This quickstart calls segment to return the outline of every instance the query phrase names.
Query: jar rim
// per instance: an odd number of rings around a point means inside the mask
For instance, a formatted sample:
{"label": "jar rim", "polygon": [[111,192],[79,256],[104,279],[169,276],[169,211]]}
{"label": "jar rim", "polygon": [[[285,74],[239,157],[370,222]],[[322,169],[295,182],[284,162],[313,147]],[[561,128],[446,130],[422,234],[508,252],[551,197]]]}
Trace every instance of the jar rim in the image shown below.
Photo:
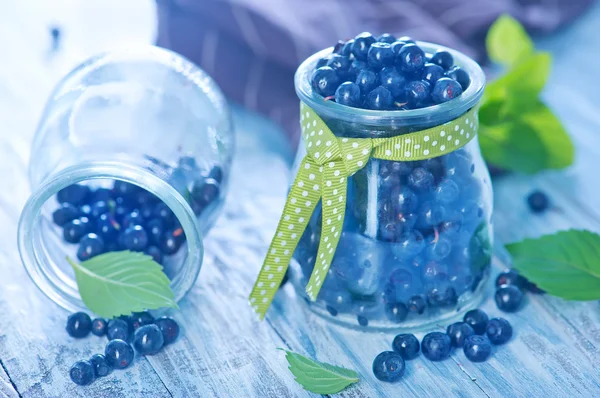
{"label": "jar rim", "polygon": [[[461,52],[450,48],[429,42],[417,41],[418,45],[428,54],[433,54],[437,51],[448,51],[453,56],[455,64],[468,73],[471,81],[468,88],[456,99],[440,104],[412,110],[398,110],[382,111],[350,107],[338,104],[334,101],[324,101],[322,96],[314,92],[310,81],[310,77],[318,60],[332,52],[333,47],[326,48],[314,54],[305,60],[297,69],[294,80],[296,92],[301,101],[305,103],[319,115],[345,121],[373,126],[393,126],[417,124],[430,121],[432,114],[444,121],[449,121],[466,112],[478,103],[483,94],[486,81],[485,74],[477,62]],[[445,118],[444,116],[451,114],[457,116]]]}

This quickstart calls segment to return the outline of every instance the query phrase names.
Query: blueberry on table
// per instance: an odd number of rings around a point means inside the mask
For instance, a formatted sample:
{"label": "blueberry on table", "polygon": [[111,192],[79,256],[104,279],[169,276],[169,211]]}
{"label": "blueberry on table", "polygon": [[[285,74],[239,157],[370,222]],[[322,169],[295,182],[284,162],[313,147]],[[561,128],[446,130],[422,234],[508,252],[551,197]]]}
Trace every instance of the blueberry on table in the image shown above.
{"label": "blueberry on table", "polygon": [[371,34],[367,32],[363,32],[355,37],[354,42],[352,45],[352,53],[356,59],[363,60],[367,59],[368,52],[371,46],[376,40]]}
{"label": "blueberry on table", "polygon": [[436,104],[440,104],[451,100],[461,95],[463,91],[462,87],[458,82],[454,80],[449,78],[443,77],[436,82],[431,93],[431,97]]}
{"label": "blueberry on table", "polygon": [[126,229],[132,226],[139,225],[144,225],[144,221],[145,221],[139,210],[133,210],[128,214],[123,217],[121,224],[122,227]]}
{"label": "blueberry on table", "polygon": [[518,311],[521,306],[523,299],[523,294],[519,288],[513,285],[505,285],[498,288],[497,289],[494,297],[497,307],[501,310],[505,312],[514,312]]}
{"label": "blueberry on table", "polygon": [[90,362],[93,366],[94,372],[96,378],[103,377],[107,375],[111,372],[111,368],[108,364],[104,355],[100,354],[95,354],[90,358]]}
{"label": "blueberry on table", "polygon": [[412,73],[420,71],[424,66],[426,62],[425,52],[417,45],[412,43],[410,43],[403,46],[400,50],[397,56],[396,60],[396,64],[402,72],[407,73]]}
{"label": "blueberry on table", "polygon": [[459,67],[455,66],[447,72],[447,76],[452,79],[458,82],[461,86],[464,92],[469,86],[470,84],[470,78],[467,72]]}
{"label": "blueberry on table", "polygon": [[440,78],[444,77],[444,71],[442,67],[438,65],[430,63],[426,63],[423,70],[422,77],[423,80],[428,82],[432,87]]}
{"label": "blueberry on table", "polygon": [[403,359],[408,360],[414,359],[418,356],[420,349],[420,344],[418,340],[414,334],[398,334],[394,339],[392,344],[393,350],[401,355]]}
{"label": "blueberry on table", "polygon": [[475,362],[483,362],[487,360],[490,356],[492,351],[492,346],[489,339],[484,335],[471,335],[465,339],[463,347],[464,354],[470,361]]}
{"label": "blueberry on table", "polygon": [[123,245],[124,249],[135,251],[143,251],[147,247],[148,243],[148,236],[144,228],[140,225],[136,225],[129,228],[124,232],[123,237]]}
{"label": "blueberry on table", "polygon": [[374,89],[379,85],[379,75],[375,72],[369,69],[363,69],[359,71],[355,81],[361,92],[362,93],[368,93]]}
{"label": "blueberry on table", "polygon": [[90,259],[100,254],[104,253],[105,249],[105,245],[103,240],[99,236],[94,233],[89,233],[80,239],[79,246],[77,253],[77,256],[80,261],[85,261]]}
{"label": "blueberry on table", "polygon": [[389,43],[390,44],[394,43],[396,40],[396,39],[392,34],[386,33],[384,33],[377,37],[377,42]]}
{"label": "blueberry on table", "polygon": [[104,354],[107,362],[111,368],[116,369],[123,369],[128,367],[132,363],[134,356],[134,351],[131,345],[124,341],[120,339],[111,340],[106,346]]}
{"label": "blueberry on table", "polygon": [[454,64],[454,60],[452,55],[449,52],[445,51],[437,51],[431,58],[430,62],[437,65],[441,67],[445,70],[449,70]]}
{"label": "blueberry on table", "polygon": [[426,302],[423,296],[419,295],[415,295],[410,298],[407,303],[409,311],[414,313],[421,314],[423,313],[426,307]]}
{"label": "blueberry on table", "polygon": [[404,95],[406,81],[403,75],[397,71],[396,67],[388,67],[383,68],[379,73],[380,81],[381,86],[387,88],[390,92],[394,98]]}
{"label": "blueberry on table", "polygon": [[368,318],[362,315],[357,315],[357,321],[360,326],[364,327],[368,326],[368,322],[369,324]]}
{"label": "blueberry on table", "polygon": [[523,289],[527,287],[528,282],[526,278],[519,274],[517,270],[511,269],[507,269],[498,275],[495,282],[495,287],[500,287],[506,285],[512,285],[518,287],[519,289]]}
{"label": "blueberry on table", "polygon": [[102,336],[106,334],[107,328],[107,322],[105,319],[101,318],[97,318],[92,321],[91,331],[94,335],[98,336]]}
{"label": "blueberry on table", "polygon": [[379,86],[367,94],[364,100],[364,104],[363,104],[366,109],[379,110],[391,110],[393,103],[393,97],[390,91],[384,87]]}
{"label": "blueberry on table", "polygon": [[73,220],[78,218],[81,214],[79,209],[73,205],[69,203],[63,203],[59,208],[54,211],[52,216],[53,218],[53,222],[57,225],[62,227],[67,223]]}
{"label": "blueberry on table", "polygon": [[475,332],[472,327],[468,324],[464,322],[457,322],[452,324],[447,327],[446,333],[451,339],[452,346],[458,348],[463,347],[466,338],[475,334]]}
{"label": "blueberry on table", "polygon": [[113,340],[118,339],[126,341],[129,339],[130,329],[129,325],[125,320],[121,319],[113,319],[108,322],[106,332],[109,340]]}
{"label": "blueberry on table", "polygon": [[502,318],[492,318],[488,323],[486,328],[486,332],[487,336],[493,345],[501,345],[507,343],[511,339],[513,332],[512,326],[506,319]]}
{"label": "blueberry on table", "polygon": [[389,43],[381,42],[377,42],[372,44],[368,51],[367,58],[368,63],[371,67],[376,69],[380,69],[386,66],[390,66],[394,64],[395,55]]}
{"label": "blueberry on table", "polygon": [[314,71],[311,78],[312,86],[316,92],[324,97],[334,96],[335,91],[341,82],[338,76],[336,71],[332,68],[328,66],[324,66],[319,68]]}
{"label": "blueberry on table", "polygon": [[405,372],[406,367],[405,362],[401,355],[393,351],[384,351],[375,358],[372,365],[373,373],[377,379],[387,382],[396,382],[401,379]]}
{"label": "blueberry on table", "polygon": [[152,355],[158,353],[164,344],[164,337],[159,327],[153,323],[139,327],[135,332],[133,342],[133,346],[137,352],[143,355]]}
{"label": "blueberry on table", "polygon": [[87,232],[87,225],[90,220],[85,219],[83,223],[81,219],[76,219],[69,222],[64,226],[63,233],[63,237],[66,242],[73,243],[77,243]]}
{"label": "blueberry on table", "polygon": [[92,327],[92,322],[90,317],[85,313],[81,312],[77,312],[70,315],[67,320],[66,329],[67,332],[71,337],[80,338],[86,337],[90,332]]}
{"label": "blueberry on table", "polygon": [[144,251],[144,253],[152,257],[153,261],[154,261],[159,264],[162,264],[163,256],[163,254],[161,250],[156,246],[148,246]]}
{"label": "blueberry on table", "polygon": [[427,81],[423,80],[416,80],[408,83],[405,88],[406,99],[410,108],[414,108],[413,109],[429,105],[430,99],[431,85]]}
{"label": "blueberry on table", "polygon": [[106,243],[112,242],[116,241],[118,235],[121,228],[120,224],[117,221],[113,216],[107,213],[103,213],[97,220],[96,232],[103,240]]}
{"label": "blueberry on table", "polygon": [[155,319],[154,318],[149,312],[145,311],[141,312],[136,312],[131,315],[130,320],[134,330],[138,329],[142,326],[148,325],[153,323]]}
{"label": "blueberry on table", "polygon": [[94,367],[90,361],[81,360],[74,363],[70,369],[69,374],[71,379],[75,384],[83,386],[91,384],[95,378]]}
{"label": "blueberry on table", "polygon": [[471,326],[475,332],[475,333],[480,335],[485,333],[486,327],[489,319],[487,314],[483,311],[479,309],[475,309],[467,312],[464,316],[463,321]]}
{"label": "blueberry on table", "polygon": [[448,358],[450,356],[451,348],[451,341],[450,337],[446,334],[441,332],[431,332],[424,336],[421,343],[421,350],[424,356],[428,359],[432,361],[441,361]]}
{"label": "blueberry on table", "polygon": [[335,95],[335,99],[336,103],[352,107],[360,107],[361,103],[361,91],[359,87],[356,83],[349,82],[345,82],[340,85],[337,89]]}
{"label": "blueberry on table", "polygon": [[391,302],[386,304],[385,305],[385,312],[386,316],[391,322],[396,323],[400,323],[404,321],[407,317],[408,313],[408,308],[404,303],[396,302]]}
{"label": "blueberry on table", "polygon": [[158,326],[162,333],[163,334],[164,344],[165,345],[169,344],[175,341],[179,335],[180,331],[179,326],[175,320],[169,317],[160,317],[154,321],[154,324]]}
{"label": "blueberry on table", "polygon": [[533,213],[541,213],[548,209],[549,205],[549,200],[547,195],[541,191],[537,190],[530,193],[527,197],[527,202],[530,209]]}
{"label": "blueberry on table", "polygon": [[62,204],[67,203],[71,204],[75,206],[79,206],[84,204],[90,193],[90,188],[87,186],[79,184],[74,184],[64,188],[59,191],[56,195],[58,202]]}

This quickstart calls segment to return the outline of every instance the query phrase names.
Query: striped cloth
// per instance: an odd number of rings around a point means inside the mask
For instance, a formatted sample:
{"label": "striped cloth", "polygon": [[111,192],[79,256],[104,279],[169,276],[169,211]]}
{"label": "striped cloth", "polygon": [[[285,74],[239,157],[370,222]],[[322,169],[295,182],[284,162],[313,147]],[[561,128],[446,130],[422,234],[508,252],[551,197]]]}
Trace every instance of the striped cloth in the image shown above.
{"label": "striped cloth", "polygon": [[582,13],[593,0],[157,0],[159,16],[158,45],[171,49],[189,58],[213,76],[228,97],[250,109],[261,112],[284,127],[292,142],[296,141],[299,131],[297,123],[298,104],[293,85],[293,76],[296,68],[303,60],[316,51],[334,44],[337,40],[350,38],[364,30],[377,34],[387,32],[411,36],[420,40],[435,42],[458,49],[481,61],[485,61],[484,40],[488,27],[500,14],[509,13],[518,19],[534,34],[548,34]]}

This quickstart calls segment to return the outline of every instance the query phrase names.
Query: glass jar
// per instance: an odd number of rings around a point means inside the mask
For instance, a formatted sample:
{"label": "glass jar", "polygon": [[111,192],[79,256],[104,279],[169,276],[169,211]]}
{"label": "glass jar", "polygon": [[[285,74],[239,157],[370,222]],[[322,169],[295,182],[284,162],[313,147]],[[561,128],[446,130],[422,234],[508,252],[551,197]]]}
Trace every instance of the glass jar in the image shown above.
{"label": "glass jar", "polygon": [[[453,317],[478,305],[483,295],[483,287],[488,277],[491,260],[492,236],[491,220],[493,201],[490,178],[476,138],[457,150],[431,159],[400,162],[371,158],[366,165],[348,179],[346,208],[342,234],[330,268],[316,301],[306,300],[312,310],[333,321],[362,328],[423,328]],[[419,131],[449,122],[460,117],[478,104],[485,86],[485,76],[478,64],[460,52],[429,43],[418,42],[429,56],[439,49],[451,52],[457,65],[469,73],[471,83],[461,96],[449,102],[416,110],[376,111],[343,106],[331,101],[326,101],[312,90],[310,77],[317,61],[332,50],[328,49],[311,56],[299,67],[295,79],[296,90],[300,100],[314,110],[337,137],[354,138],[386,138]],[[306,297],[305,289],[314,267],[319,244],[322,218],[319,203],[302,237],[291,261],[292,281],[299,295]],[[423,169],[435,178],[431,188],[419,192],[409,186],[407,177],[416,169]],[[301,143],[296,165],[307,153]]]}
{"label": "glass jar", "polygon": [[[65,257],[82,259],[76,244],[67,242],[67,233],[59,225],[55,213],[61,206],[67,207],[74,201],[65,197],[82,191],[87,199],[76,207],[81,224],[86,224],[86,232],[99,232],[101,218],[115,225],[115,234],[123,232],[127,222],[118,211],[129,211],[147,214],[146,219],[160,215],[162,229],[156,229],[158,235],[167,230],[178,241],[176,254],[172,251],[161,260],[177,301],[181,299],[193,285],[199,273],[203,256],[202,236],[212,226],[221,210],[226,193],[234,141],[231,117],[225,98],[216,84],[206,73],[179,55],[166,50],[149,46],[96,56],[77,67],[60,82],[49,99],[33,140],[29,168],[29,180],[33,193],[24,208],[19,222],[18,241],[22,261],[33,282],[52,300],[70,311],[84,309],[72,270]],[[120,239],[119,243],[106,241],[104,251],[124,249]],[[203,203],[198,199],[209,190],[211,199]]]}

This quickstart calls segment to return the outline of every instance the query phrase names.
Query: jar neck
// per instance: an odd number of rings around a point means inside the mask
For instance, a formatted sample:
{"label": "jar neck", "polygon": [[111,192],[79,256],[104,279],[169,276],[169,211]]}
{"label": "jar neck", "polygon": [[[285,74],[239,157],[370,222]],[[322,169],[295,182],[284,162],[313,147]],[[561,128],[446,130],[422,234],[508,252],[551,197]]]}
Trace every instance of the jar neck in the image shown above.
{"label": "jar neck", "polygon": [[137,185],[160,198],[173,212],[178,219],[184,231],[187,242],[187,255],[179,273],[172,278],[171,285],[176,300],[183,298],[193,285],[200,271],[203,255],[203,243],[201,229],[195,214],[183,196],[170,184],[154,172],[139,166],[120,162],[88,162],[65,168],[46,178],[38,185],[25,205],[19,221],[18,244],[22,261],[29,275],[40,289],[54,301],[68,310],[79,310],[85,307],[77,290],[77,286],[62,275],[44,244],[44,239],[49,238],[42,233],[43,222],[49,222],[43,214],[43,205],[60,190],[70,185],[84,181],[103,179],[120,180]]}

